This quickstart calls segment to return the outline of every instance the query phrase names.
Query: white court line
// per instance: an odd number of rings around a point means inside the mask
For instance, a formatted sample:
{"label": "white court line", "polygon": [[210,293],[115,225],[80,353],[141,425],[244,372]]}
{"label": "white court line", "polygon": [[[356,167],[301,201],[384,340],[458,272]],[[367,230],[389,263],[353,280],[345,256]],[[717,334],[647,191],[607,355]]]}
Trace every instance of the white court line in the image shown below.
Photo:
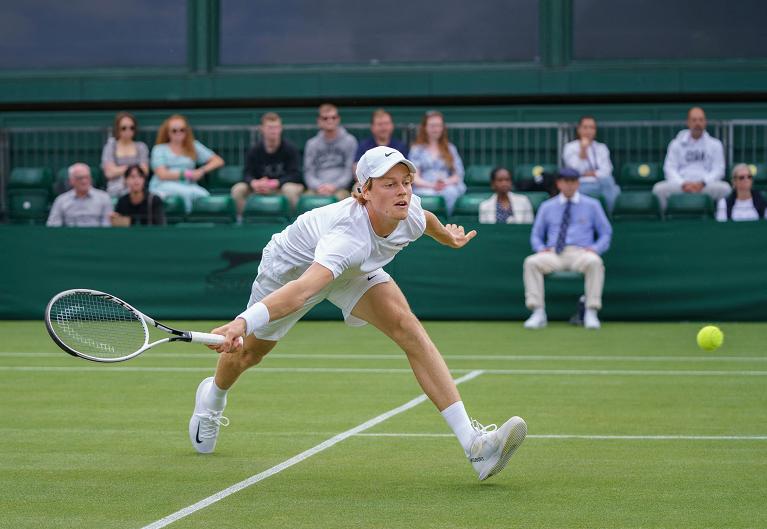
{"label": "white court line", "polygon": [[[767,376],[767,371],[757,370],[752,371],[734,370],[591,370],[545,369],[481,369],[483,373],[501,375],[564,376],[713,376],[734,377]],[[0,372],[6,371],[17,372],[88,372],[111,373],[148,372],[210,372],[214,367],[141,367],[135,366],[95,365],[91,367],[59,366],[0,366]],[[292,367],[281,368],[273,367],[261,367],[247,371],[251,373],[351,373],[365,374],[388,373],[413,373],[410,368],[354,368]],[[459,374],[474,371],[473,369],[450,369],[451,373]]]}
{"label": "white court line", "polygon": [[[573,439],[596,440],[698,440],[731,441],[767,441],[767,435],[734,436],[732,435],[596,435],[574,434],[528,434],[525,439]],[[433,438],[452,437],[454,434],[436,433],[359,433],[354,436],[359,437],[414,437]]]}
{"label": "white court line", "polygon": [[[337,435],[271,468],[244,480],[214,494],[196,503],[143,527],[142,529],[159,529],[206,507],[288,468],[339,443],[344,440],[385,421],[394,416],[410,409],[427,400],[426,394],[421,395],[402,405]],[[477,370],[455,380],[456,385],[475,378],[484,372]]]}
{"label": "white court line", "polygon": [[[447,360],[487,360],[510,361],[573,361],[582,362],[587,361],[622,362],[724,362],[730,361],[739,362],[767,362],[767,356],[670,356],[648,355],[615,356],[599,355],[442,355]],[[271,353],[268,357],[271,361],[283,359],[351,360],[406,360],[405,354],[317,354],[283,353]],[[12,352],[0,352],[0,357],[31,358],[49,358],[62,357],[62,353],[54,352]],[[206,350],[199,353],[153,353],[153,358],[196,359],[205,358]],[[211,353],[208,357],[212,358],[216,355]]]}

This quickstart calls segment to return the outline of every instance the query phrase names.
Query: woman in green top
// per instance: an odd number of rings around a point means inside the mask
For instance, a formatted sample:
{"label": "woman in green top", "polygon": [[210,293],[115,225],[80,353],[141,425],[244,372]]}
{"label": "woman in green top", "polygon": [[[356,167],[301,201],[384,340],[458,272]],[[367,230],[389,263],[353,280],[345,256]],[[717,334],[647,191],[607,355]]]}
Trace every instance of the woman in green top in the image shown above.
{"label": "woman in green top", "polygon": [[151,153],[151,165],[154,175],[150,183],[150,191],[164,197],[174,195],[181,196],[184,200],[187,213],[191,211],[193,199],[200,197],[209,196],[209,192],[198,183],[207,173],[224,166],[224,160],[211,150],[195,139],[192,130],[184,116],[175,114],[165,120],[158,131],[157,138]]}

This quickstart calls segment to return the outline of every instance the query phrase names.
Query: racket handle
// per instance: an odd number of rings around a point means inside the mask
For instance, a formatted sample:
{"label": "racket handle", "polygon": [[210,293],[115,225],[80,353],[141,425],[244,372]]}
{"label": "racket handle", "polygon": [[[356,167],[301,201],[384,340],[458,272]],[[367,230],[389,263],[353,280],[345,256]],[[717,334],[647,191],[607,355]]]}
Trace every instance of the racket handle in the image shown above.
{"label": "racket handle", "polygon": [[190,331],[192,343],[199,343],[209,345],[221,345],[224,341],[224,336],[216,334]]}

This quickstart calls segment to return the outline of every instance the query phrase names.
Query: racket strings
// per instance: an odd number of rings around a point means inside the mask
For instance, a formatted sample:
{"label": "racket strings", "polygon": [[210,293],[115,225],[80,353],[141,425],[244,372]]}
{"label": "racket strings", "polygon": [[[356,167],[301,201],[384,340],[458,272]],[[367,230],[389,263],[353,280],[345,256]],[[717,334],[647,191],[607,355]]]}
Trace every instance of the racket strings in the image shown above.
{"label": "racket strings", "polygon": [[76,292],[58,299],[50,309],[50,320],[56,334],[68,347],[86,355],[101,358],[112,359],[130,355],[145,345],[147,338],[145,326],[137,314],[109,297],[85,292]]}

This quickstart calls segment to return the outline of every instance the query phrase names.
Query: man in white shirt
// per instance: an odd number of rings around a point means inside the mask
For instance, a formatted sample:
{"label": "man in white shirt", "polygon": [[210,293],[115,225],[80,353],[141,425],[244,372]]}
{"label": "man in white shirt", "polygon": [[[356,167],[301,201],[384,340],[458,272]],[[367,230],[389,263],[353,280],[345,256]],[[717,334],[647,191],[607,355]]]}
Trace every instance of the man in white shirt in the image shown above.
{"label": "man in white shirt", "polygon": [[566,144],[562,155],[564,166],[576,170],[580,176],[579,180],[581,192],[588,195],[600,195],[604,197],[609,212],[612,211],[615,201],[621,190],[619,186],[615,183],[609,149],[606,145],[595,140],[597,129],[595,118],[587,115],[580,118],[577,128],[577,139]]}
{"label": "man in white shirt", "polygon": [[709,135],[706,131],[706,115],[701,107],[693,107],[688,111],[687,122],[688,129],[680,131],[674,140],[670,142],[664,164],[665,180],[654,185],[653,190],[659,200],[661,209],[665,211],[668,198],[671,194],[684,193],[706,193],[715,201],[727,196],[731,190],[730,186],[723,181],[725,170],[724,152],[721,141]]}
{"label": "man in white shirt", "polygon": [[104,191],[93,188],[90,167],[84,163],[75,163],[68,168],[69,182],[72,188],[55,199],[46,224],[50,227],[111,227],[111,215],[113,211],[112,203],[108,194]]}
{"label": "man in white shirt", "polygon": [[433,214],[422,209],[419,198],[412,194],[412,181],[417,168],[396,149],[380,146],[367,151],[359,161],[356,172],[358,187],[354,197],[305,213],[281,233],[274,235],[265,249],[247,309],[231,322],[212,331],[225,336],[225,343],[211,348],[221,352],[215,376],[202,381],[197,390],[195,409],[189,424],[190,441],[199,453],[213,452],[221,424],[229,424],[222,415],[227,392],[243,372],[259,362],[303,315],[325,298],[340,308],[348,325],[355,326],[371,323],[390,337],[405,351],[418,382],[452,428],[481,481],[501,471],[524,439],[528,427],[520,417],[513,417],[496,430],[490,430],[469,419],[455,384],[441,355],[410,308],[400,289],[383,269],[402,249],[425,233],[439,242],[454,248],[463,248],[476,234],[475,230],[465,234],[463,227],[452,225],[443,226]]}

